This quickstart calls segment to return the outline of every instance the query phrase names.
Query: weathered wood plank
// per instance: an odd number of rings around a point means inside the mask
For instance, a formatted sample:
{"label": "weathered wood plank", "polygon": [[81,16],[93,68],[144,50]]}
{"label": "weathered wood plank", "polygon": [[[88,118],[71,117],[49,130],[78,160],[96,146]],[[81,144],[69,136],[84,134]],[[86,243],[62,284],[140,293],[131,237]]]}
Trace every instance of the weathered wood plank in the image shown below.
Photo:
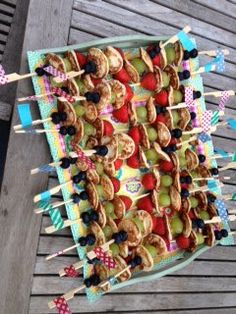
{"label": "weathered wood plank", "polygon": [[211,0],[194,0],[194,2],[201,4],[205,7],[205,11],[206,9],[207,8],[211,8],[229,16],[236,17],[236,8],[235,4],[228,2],[230,1],[224,0],[216,1],[212,2]]}
{"label": "weathered wood plank", "polygon": [[14,7],[8,5],[5,3],[0,3],[0,11],[2,11],[5,15],[12,16],[14,15],[15,8],[12,8]]}
{"label": "weathered wood plank", "polygon": [[79,44],[77,43],[87,42],[100,38],[100,37],[96,35],[90,34],[87,33],[77,29],[71,28],[70,31],[68,44],[70,45]]}
{"label": "weathered wood plank", "polygon": [[4,23],[8,25],[10,25],[12,21],[12,16],[9,16],[0,11],[0,20]]}
{"label": "weathered wood plank", "polygon": [[12,106],[10,104],[3,102],[0,101],[0,119],[4,120],[5,121],[9,121],[10,119],[11,114],[12,110]]}
{"label": "weathered wood plank", "polygon": [[[46,177],[39,176],[35,177],[29,177],[29,168],[31,168],[31,162],[26,166],[25,159],[31,160],[37,164],[45,163],[49,160],[48,149],[44,138],[29,136],[27,138],[15,135],[11,132],[9,147],[2,190],[0,209],[0,248],[2,253],[0,259],[1,268],[0,297],[1,311],[5,313],[17,313],[22,314],[27,312],[29,299],[31,278],[33,271],[41,217],[35,215],[32,210],[32,196],[40,188],[45,188],[46,182]],[[72,1],[44,1],[43,7],[40,1],[32,0],[30,4],[24,43],[23,56],[23,60],[21,68],[21,72],[27,72],[27,67],[25,54],[27,50],[65,45],[67,41],[69,28],[69,23],[71,12]],[[19,85],[18,94],[28,95],[32,94],[32,89],[30,81],[22,81]],[[12,122],[14,126],[19,121],[15,110]],[[32,106],[33,113],[37,112],[36,106]],[[12,178],[14,178],[14,184],[12,184]]]}

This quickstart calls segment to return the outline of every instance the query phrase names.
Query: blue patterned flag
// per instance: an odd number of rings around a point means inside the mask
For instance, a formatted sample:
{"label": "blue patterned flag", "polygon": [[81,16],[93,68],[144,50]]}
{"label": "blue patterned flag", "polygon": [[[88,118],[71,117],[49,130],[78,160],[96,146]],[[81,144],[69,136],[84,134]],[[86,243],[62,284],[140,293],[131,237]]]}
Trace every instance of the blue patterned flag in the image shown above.
{"label": "blue patterned flag", "polygon": [[215,200],[215,205],[217,209],[218,213],[220,217],[223,221],[227,222],[228,219],[227,210],[223,201],[224,200],[218,199]]}
{"label": "blue patterned flag", "polygon": [[181,31],[176,34],[178,35],[176,35],[184,48],[186,50],[190,51],[195,48],[195,47],[192,41],[191,40],[184,31]]}
{"label": "blue patterned flag", "polygon": [[234,130],[236,131],[236,120],[232,119],[227,119],[228,126]]}
{"label": "blue patterned flag", "polygon": [[55,167],[51,166],[47,164],[43,165],[42,164],[39,168],[38,166],[38,172],[45,173],[46,173],[50,172],[55,171]]}
{"label": "blue patterned flag", "polygon": [[19,118],[21,122],[22,127],[24,128],[28,127],[32,125],[32,118],[30,109],[30,105],[28,104],[21,104],[17,106]]}
{"label": "blue patterned flag", "polygon": [[215,147],[214,149],[214,153],[219,155],[223,157],[221,158],[225,158],[229,157],[229,154],[222,149],[218,148]]}
{"label": "blue patterned flag", "polygon": [[203,143],[205,143],[211,140],[210,134],[209,136],[207,133],[201,132],[203,133],[198,134],[198,140],[199,140]]}

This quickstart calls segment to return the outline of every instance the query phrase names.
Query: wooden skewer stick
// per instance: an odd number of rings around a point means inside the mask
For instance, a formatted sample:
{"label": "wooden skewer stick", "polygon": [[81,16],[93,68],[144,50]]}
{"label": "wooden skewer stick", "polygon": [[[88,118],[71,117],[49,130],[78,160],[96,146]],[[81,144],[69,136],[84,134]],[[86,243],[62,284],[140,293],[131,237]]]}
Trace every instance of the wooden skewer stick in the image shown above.
{"label": "wooden skewer stick", "polygon": [[[215,91],[213,92],[206,92],[202,95],[207,96],[221,97],[222,96],[222,92],[224,91]],[[231,90],[229,90],[227,91],[230,96],[234,96],[235,95],[235,91]]]}
{"label": "wooden skewer stick", "polygon": [[44,98],[49,96],[53,96],[55,94],[51,92],[52,93],[48,93],[36,95],[33,96],[23,97],[17,99],[19,103],[20,102],[28,100],[30,100],[30,97],[32,97],[32,100],[36,100],[37,97],[37,99]]}
{"label": "wooden skewer stick", "polygon": [[206,158],[209,159],[215,159],[228,158],[233,156],[235,154],[233,153],[228,153],[227,156],[223,156],[219,154],[215,154],[208,157]]}
{"label": "wooden skewer stick", "polygon": [[194,183],[194,181],[198,181],[213,180],[219,180],[213,177],[200,177],[198,178],[194,178],[192,179]]}
{"label": "wooden skewer stick", "polygon": [[[203,73],[205,73],[205,67],[203,66],[204,67],[200,67],[197,71],[191,72],[191,76]],[[215,71],[216,67],[216,66],[214,63],[211,67],[211,71]]]}
{"label": "wooden skewer stick", "polygon": [[[59,167],[60,166],[62,162],[60,161],[58,162],[53,162],[48,164],[49,166],[54,167]],[[40,167],[36,168],[35,168],[31,170],[31,175],[36,174],[40,172]]]}
{"label": "wooden skewer stick", "polygon": [[[71,180],[66,182],[65,182],[59,185],[48,190],[46,191],[49,192],[50,195],[53,195],[59,192],[63,186],[67,185],[68,184],[74,182]],[[38,194],[34,197],[34,201],[35,203],[39,201],[40,201],[41,197],[40,199],[41,193],[40,193]]]}
{"label": "wooden skewer stick", "polygon": [[221,172],[228,169],[236,167],[236,162],[231,162],[229,163],[225,166],[221,168],[219,168],[219,172]]}
{"label": "wooden skewer stick", "polygon": [[[120,275],[131,268],[131,265],[130,265],[126,267],[112,277],[115,279],[118,278]],[[99,287],[103,288],[105,286],[109,283],[109,280],[106,280],[106,281],[99,284]]]}
{"label": "wooden skewer stick", "polygon": [[[198,54],[201,55],[216,56],[217,54],[217,50],[206,50],[204,51],[199,51]],[[229,50],[227,49],[222,49],[221,52],[225,55],[229,55]]]}
{"label": "wooden skewer stick", "polygon": [[[81,221],[81,218],[73,220],[69,220],[69,219],[64,221],[64,225],[63,226],[60,230],[65,228],[68,227],[69,227]],[[55,228],[56,227],[52,225],[52,226],[47,227],[46,226],[45,231],[48,235],[49,234],[53,233],[59,230]]]}
{"label": "wooden skewer stick", "polygon": [[[71,71],[66,73],[67,78],[65,79],[69,79],[68,80],[76,77],[82,75],[85,71],[86,70],[82,70],[80,71]],[[61,83],[66,80],[62,78],[58,76],[59,77],[55,77],[54,76],[53,81],[57,83]]]}
{"label": "wooden skewer stick", "polygon": [[189,139],[176,144],[177,148],[178,147],[182,145],[190,143],[189,142],[197,140],[197,136],[193,136],[189,138]]}
{"label": "wooden skewer stick", "polygon": [[[205,186],[201,186],[194,188],[189,191],[189,193],[194,193],[200,191],[205,192],[209,190],[209,188],[206,184]],[[222,187],[225,185],[221,182],[219,182],[218,186],[221,187]]]}
{"label": "wooden skewer stick", "polygon": [[12,73],[8,75],[6,75],[7,80],[7,84],[8,83],[20,80],[27,78],[29,78],[37,75],[37,73],[35,72],[31,72],[33,73],[29,73],[21,75],[17,73]]}
{"label": "wooden skewer stick", "polygon": [[[48,118],[40,120],[42,119],[40,119],[32,121],[32,125],[36,125],[43,124],[43,123],[52,121],[52,118],[50,117]],[[15,129],[13,130],[19,130],[23,128],[24,127],[20,124],[19,125],[15,125],[13,128]]]}
{"label": "wooden skewer stick", "polygon": [[[172,43],[172,44],[179,40],[178,36],[176,35],[173,36],[166,41],[160,45],[161,50],[162,49],[169,44]],[[191,30],[190,25],[189,27],[188,25],[184,27],[182,31],[186,33],[189,33]]]}
{"label": "wooden skewer stick", "polygon": [[[59,130],[55,129],[37,129],[33,130],[33,131],[38,134],[49,133],[59,133]],[[15,130],[15,133],[28,133],[27,129],[25,130]]]}

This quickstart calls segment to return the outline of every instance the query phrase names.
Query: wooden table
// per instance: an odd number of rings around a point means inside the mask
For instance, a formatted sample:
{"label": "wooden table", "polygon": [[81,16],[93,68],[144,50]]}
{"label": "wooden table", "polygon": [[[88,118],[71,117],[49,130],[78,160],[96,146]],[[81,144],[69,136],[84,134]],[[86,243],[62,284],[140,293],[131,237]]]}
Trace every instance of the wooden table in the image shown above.
{"label": "wooden table", "polygon": [[[231,55],[226,57],[226,72],[222,74],[211,74],[203,75],[206,91],[229,89],[236,90],[235,82],[236,70],[236,40],[235,34],[236,0],[198,0],[194,1],[160,0],[106,0],[102,1],[76,0],[30,0],[22,57],[21,73],[27,72],[26,51],[89,41],[98,38],[130,34],[165,35],[174,34],[186,24],[192,25],[192,32],[198,43],[199,49],[214,49],[219,46],[230,50]],[[37,313],[51,313],[47,306],[48,300],[80,284],[80,279],[60,279],[57,275],[58,268],[77,260],[75,251],[71,251],[70,255],[46,262],[44,257],[48,254],[71,245],[72,241],[69,230],[64,230],[55,235],[45,235],[44,227],[50,224],[47,214],[42,217],[33,214],[32,197],[38,192],[46,189],[47,185],[52,186],[57,184],[56,178],[43,175],[29,176],[29,170],[41,164],[49,162],[50,157],[44,136],[16,135],[11,132],[2,189],[0,209],[0,274],[0,313],[14,314]],[[160,280],[128,287],[107,295],[95,304],[88,304],[83,293],[76,296],[70,304],[73,313],[182,313],[229,314],[236,313],[236,257],[235,246],[229,247],[215,247],[203,255],[186,268]],[[235,151],[235,132],[219,129],[214,135],[214,145],[230,152]],[[33,94],[30,80],[18,83],[18,96]],[[236,183],[235,169],[227,172],[232,180],[225,182],[224,192],[232,192]],[[227,114],[235,114],[234,98],[227,105]],[[216,110],[216,100],[210,98],[207,103],[208,109]],[[18,120],[15,109],[11,125],[17,124]],[[34,117],[38,116],[37,106],[32,106]]]}

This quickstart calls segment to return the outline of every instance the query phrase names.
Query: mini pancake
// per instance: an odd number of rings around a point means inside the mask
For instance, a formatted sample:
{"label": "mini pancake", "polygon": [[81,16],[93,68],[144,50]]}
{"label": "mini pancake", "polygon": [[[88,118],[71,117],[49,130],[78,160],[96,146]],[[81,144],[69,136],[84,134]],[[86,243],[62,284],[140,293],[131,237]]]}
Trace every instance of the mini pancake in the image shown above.
{"label": "mini pancake", "polygon": [[163,83],[162,77],[161,70],[158,66],[154,66],[154,72],[157,83],[156,82],[156,87],[155,92],[157,92],[157,93],[162,89]]}
{"label": "mini pancake", "polygon": [[167,253],[168,253],[168,249],[165,241],[160,236],[156,234],[151,233],[146,237],[145,237],[144,241],[144,245],[149,245],[147,244],[154,246],[157,250],[157,255],[163,255]]}
{"label": "mini pancake", "polygon": [[183,48],[179,41],[177,41],[172,45],[174,45],[175,55],[174,65],[178,67],[178,65],[179,67],[183,59],[183,55],[184,53]]}
{"label": "mini pancake", "polygon": [[146,126],[144,124],[140,124],[138,127],[140,136],[140,142],[143,147],[147,149],[151,148],[150,147],[150,142],[149,140]]}
{"label": "mini pancake", "polygon": [[177,109],[178,114],[180,118],[178,123],[177,125],[180,129],[185,130],[187,126],[191,120],[191,118],[190,113],[188,108],[179,108],[181,109]]}
{"label": "mini pancake", "polygon": [[80,66],[77,59],[76,54],[74,50],[70,50],[66,52],[65,51],[64,57],[68,59],[71,65],[72,70],[75,71],[80,71]]}
{"label": "mini pancake", "polygon": [[81,160],[81,159],[78,158],[76,162],[76,165],[78,169],[82,171],[86,171],[88,168],[88,166],[86,162]]}
{"label": "mini pancake", "polygon": [[215,241],[214,226],[210,224],[206,224],[203,229],[203,235],[206,235],[207,237],[204,242],[207,243],[205,244],[211,247],[214,246]]}
{"label": "mini pancake", "polygon": [[102,175],[100,179],[100,184],[102,185],[103,189],[103,193],[105,200],[112,200],[114,197],[114,187],[111,180],[110,179],[107,175]]}
{"label": "mini pancake", "polygon": [[58,55],[57,55],[53,53],[50,53],[46,55],[45,63],[47,64],[47,63],[54,67],[56,69],[60,71],[65,73],[66,71],[66,66],[63,60],[63,58]]}
{"label": "mini pancake", "polygon": [[158,191],[160,187],[161,177],[159,170],[157,168],[153,168],[153,174],[156,180],[155,190]]}
{"label": "mini pancake", "polygon": [[191,208],[191,206],[190,199],[188,198],[182,198],[181,201],[181,210],[186,213],[190,213],[189,212]]}
{"label": "mini pancake", "polygon": [[118,51],[114,48],[111,46],[107,46],[103,51],[106,56],[108,60],[109,66],[109,73],[113,75],[120,71],[123,66],[123,61],[122,57]]}
{"label": "mini pancake", "polygon": [[156,124],[156,128],[158,135],[158,143],[163,147],[167,147],[171,140],[171,135],[169,130],[165,124],[161,122],[157,122]]}
{"label": "mini pancake", "polygon": [[118,228],[116,224],[113,219],[108,216],[107,215],[106,221],[106,225],[107,225],[111,228],[112,232],[112,233],[116,233],[118,232]]}
{"label": "mini pancake", "polygon": [[129,121],[131,126],[135,126],[137,125],[138,121],[136,110],[134,106],[134,104],[135,103],[129,102],[128,106],[129,112]]}
{"label": "mini pancake", "polygon": [[95,89],[94,91],[99,93],[100,97],[100,99],[98,103],[96,104],[96,108],[100,111],[110,102],[111,96],[111,88],[107,81],[102,81],[101,83],[97,84]]}
{"label": "mini pancake", "polygon": [[65,112],[67,114],[67,118],[66,121],[63,122],[62,125],[67,126],[75,125],[77,118],[75,110],[72,104],[71,104],[67,101],[62,101],[58,99],[57,102],[57,106],[58,110],[60,113]]}
{"label": "mini pancake", "polygon": [[94,183],[95,185],[99,183],[100,179],[100,178],[96,170],[95,169],[91,169],[91,168],[87,170],[86,173],[86,179],[90,182]]}
{"label": "mini pancake", "polygon": [[174,152],[173,152],[169,154],[169,156],[174,166],[174,170],[179,171],[180,168],[179,159],[176,153]]}
{"label": "mini pancake", "polygon": [[155,149],[158,154],[160,159],[163,160],[170,161],[170,159],[169,155],[162,150],[160,145],[156,142],[153,143],[153,148]]}
{"label": "mini pancake", "polygon": [[82,103],[82,107],[83,105],[85,109],[85,113],[83,117],[85,118],[85,120],[91,123],[92,122],[98,117],[98,111],[96,107],[93,103],[85,101],[83,101]]}
{"label": "mini pancake", "polygon": [[109,276],[109,271],[108,267],[101,263],[98,263],[94,265],[94,270],[95,274],[99,275],[100,280],[102,281],[106,281]]}
{"label": "mini pancake", "polygon": [[109,163],[105,162],[103,163],[104,171],[108,176],[113,177],[115,175],[116,171],[115,167],[114,162]]}
{"label": "mini pancake", "polygon": [[124,60],[124,67],[127,72],[129,75],[133,83],[138,83],[140,82],[140,78],[139,74],[136,69],[128,60]]}
{"label": "mini pancake", "polygon": [[188,251],[193,252],[195,251],[198,244],[198,239],[196,233],[192,230],[189,237],[190,241],[190,245],[188,249]]}
{"label": "mini pancake", "polygon": [[115,102],[111,105],[115,108],[113,109],[119,109],[124,105],[126,96],[126,89],[125,85],[120,82],[121,81],[115,80],[111,80],[110,79],[109,84],[111,88],[111,91],[116,95],[115,100]]}
{"label": "mini pancake", "polygon": [[143,238],[152,232],[153,224],[151,215],[146,211],[144,210],[138,210],[135,214],[134,218],[135,217],[142,221],[144,228],[143,232],[142,233]]}
{"label": "mini pancake", "polygon": [[181,191],[180,179],[180,175],[179,171],[173,170],[172,172],[173,184],[178,192],[180,193]]}
{"label": "mini pancake", "polygon": [[159,205],[158,196],[158,194],[156,190],[152,190],[151,194],[151,198],[153,205],[154,211],[156,215],[157,216],[161,217],[162,215]]}
{"label": "mini pancake", "polygon": [[207,196],[205,192],[199,191],[197,193],[196,191],[193,195],[198,201],[198,209],[201,210],[206,210],[208,202]]}
{"label": "mini pancake", "polygon": [[101,139],[104,133],[104,124],[102,119],[98,117],[97,119],[96,117],[96,120],[92,122],[93,127],[96,129],[96,137],[98,140]]}
{"label": "mini pancake", "polygon": [[153,97],[149,97],[146,103],[147,115],[147,119],[150,124],[154,123],[156,120],[156,116],[157,116]]}
{"label": "mini pancake", "polygon": [[142,238],[141,233],[136,225],[132,220],[128,219],[124,219],[119,223],[118,230],[120,231],[122,230],[128,233],[128,239],[124,242],[126,242],[128,246],[132,247],[136,247],[140,243]]}
{"label": "mini pancake", "polygon": [[[210,170],[209,172],[208,168],[203,165],[200,164],[195,170],[195,172],[196,172],[198,176],[203,178],[206,177],[210,177],[212,176]],[[203,186],[207,184],[207,181],[206,180],[202,180],[198,182],[200,186]]]}
{"label": "mini pancake", "polygon": [[150,165],[149,165],[145,154],[141,146],[139,146],[139,157],[140,165],[141,167],[150,168]]}
{"label": "mini pancake", "polygon": [[165,49],[161,49],[160,56],[160,67],[162,71],[166,66],[167,64],[167,58],[166,54]]}
{"label": "mini pancake", "polygon": [[177,189],[173,184],[171,187],[170,185],[170,192],[171,206],[172,206],[174,210],[179,211],[180,211],[181,207],[181,198],[180,194]]}
{"label": "mini pancake", "polygon": [[66,85],[69,91],[69,94],[73,96],[79,96],[80,94],[79,88],[75,80],[75,79],[72,78],[72,79],[66,81]]}
{"label": "mini pancake", "polygon": [[169,219],[167,215],[164,215],[163,218],[165,224],[166,230],[166,235],[165,233],[166,238],[170,241],[172,240],[172,234],[171,230],[170,223]]}
{"label": "mini pancake", "polygon": [[117,137],[111,137],[103,136],[100,143],[102,144],[100,145],[106,145],[108,149],[108,154],[104,157],[98,159],[106,163],[114,162],[118,157],[118,142]]}
{"label": "mini pancake", "polygon": [[199,164],[199,160],[197,154],[193,151],[191,149],[187,148],[185,151],[185,157],[187,165],[187,169],[190,171],[191,171],[197,168]]}
{"label": "mini pancake", "polygon": [[189,237],[192,229],[192,222],[190,218],[187,213],[181,212],[180,217],[183,223],[183,232],[182,232],[185,237]]}
{"label": "mini pancake", "polygon": [[117,141],[122,148],[122,151],[118,153],[118,158],[123,160],[126,159],[127,159],[133,155],[135,148],[135,144],[132,138],[128,135],[124,133],[120,133],[115,135],[116,139],[117,137]]}
{"label": "mini pancake", "polygon": [[105,54],[100,49],[93,47],[88,50],[87,59],[89,61],[91,61],[95,63],[96,67],[96,72],[91,74],[92,77],[97,79],[101,79],[107,76],[107,75],[109,71],[109,63],[107,58]]}
{"label": "mini pancake", "polygon": [[84,125],[82,121],[80,121],[82,120],[78,118],[76,121],[75,125],[74,125],[76,132],[74,136],[73,134],[73,140],[75,143],[79,143],[83,137],[84,135]]}
{"label": "mini pancake", "polygon": [[218,216],[218,213],[216,208],[214,204],[208,204],[207,209],[208,215],[209,213],[210,219],[211,219],[216,216]]}
{"label": "mini pancake", "polygon": [[154,264],[154,261],[151,255],[148,251],[143,245],[138,245],[134,250],[133,254],[136,255],[140,256],[142,260],[142,264],[138,267],[140,268],[144,271],[149,271],[153,268]]}
{"label": "mini pancake", "polygon": [[129,253],[129,248],[127,244],[126,243],[122,243],[118,245],[119,247],[119,255],[124,258],[128,257]]}
{"label": "mini pancake", "polygon": [[91,136],[90,136],[86,143],[86,148],[91,149],[95,146],[99,145],[98,144],[98,141],[95,137]]}
{"label": "mini pancake", "polygon": [[170,80],[170,86],[172,86],[174,90],[177,90],[179,87],[179,79],[178,74],[174,67],[171,65],[167,65],[164,69],[163,71],[169,76]]}
{"label": "mini pancake", "polygon": [[170,86],[168,88],[168,106],[172,106],[174,103],[174,95],[173,88],[174,87]]}
{"label": "mini pancake", "polygon": [[[114,257],[114,259],[116,265],[116,273],[118,273],[120,272],[128,266],[126,262],[122,257],[118,256]],[[121,273],[117,278],[117,279],[119,282],[123,282],[129,280],[131,276],[131,272],[130,269],[127,269],[127,270]]]}
{"label": "mini pancake", "polygon": [[102,246],[106,241],[105,236],[101,228],[97,223],[93,221],[94,222],[91,222],[88,228],[88,232],[87,234],[91,233],[95,235],[96,239],[96,241],[94,245],[97,247],[98,246]]}
{"label": "mini pancake", "polygon": [[145,63],[148,69],[148,72],[152,72],[154,71],[153,66],[152,60],[147,52],[141,47],[140,50],[140,56],[141,60]]}
{"label": "mini pancake", "polygon": [[165,118],[166,122],[165,124],[169,130],[175,129],[174,128],[174,123],[173,118],[172,111],[168,111],[167,109],[167,112],[163,114]]}
{"label": "mini pancake", "polygon": [[90,182],[86,184],[86,189],[85,187],[87,194],[88,192],[88,199],[94,209],[96,210],[98,206],[99,200],[98,194],[96,190],[95,185],[91,182]]}
{"label": "mini pancake", "polygon": [[126,210],[124,202],[122,201],[118,195],[114,195],[114,197],[111,201],[111,202],[114,206],[114,212],[117,218],[118,219],[122,219],[125,215]]}
{"label": "mini pancake", "polygon": [[84,76],[83,74],[83,78],[82,81],[87,91],[93,91],[93,90],[95,87],[93,82],[92,82],[90,74],[85,74]]}
{"label": "mini pancake", "polygon": [[98,215],[98,223],[101,228],[104,228],[107,223],[107,219],[105,210],[101,202],[99,202],[96,211]]}

